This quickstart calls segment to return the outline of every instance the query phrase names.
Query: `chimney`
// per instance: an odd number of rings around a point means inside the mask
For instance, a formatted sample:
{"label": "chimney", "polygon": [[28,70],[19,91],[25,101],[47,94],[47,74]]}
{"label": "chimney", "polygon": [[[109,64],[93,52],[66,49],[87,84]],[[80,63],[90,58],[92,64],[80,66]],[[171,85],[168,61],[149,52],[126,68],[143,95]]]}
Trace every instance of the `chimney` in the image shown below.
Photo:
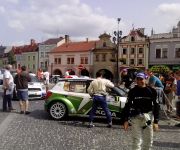
{"label": "chimney", "polygon": [[35,40],[33,39],[31,39],[31,44],[30,42],[31,46],[32,46],[36,44]]}
{"label": "chimney", "polygon": [[68,43],[69,41],[69,35],[65,35],[65,43]]}

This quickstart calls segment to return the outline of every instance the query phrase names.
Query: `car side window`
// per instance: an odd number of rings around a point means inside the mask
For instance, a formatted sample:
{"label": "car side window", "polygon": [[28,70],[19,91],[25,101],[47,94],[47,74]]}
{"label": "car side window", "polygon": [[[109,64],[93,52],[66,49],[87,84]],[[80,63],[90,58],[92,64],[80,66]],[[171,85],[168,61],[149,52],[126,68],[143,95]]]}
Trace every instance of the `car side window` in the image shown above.
{"label": "car side window", "polygon": [[64,85],[64,90],[68,92],[82,93],[86,93],[86,83],[84,82],[65,82]]}

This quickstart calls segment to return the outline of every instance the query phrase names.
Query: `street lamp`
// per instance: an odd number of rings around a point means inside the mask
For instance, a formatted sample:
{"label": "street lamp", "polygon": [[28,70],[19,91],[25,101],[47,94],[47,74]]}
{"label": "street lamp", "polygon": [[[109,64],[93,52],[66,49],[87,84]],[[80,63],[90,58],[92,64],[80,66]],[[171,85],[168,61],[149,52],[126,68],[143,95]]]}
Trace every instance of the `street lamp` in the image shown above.
{"label": "street lamp", "polygon": [[121,20],[121,18],[117,18],[118,26],[118,27],[117,31],[114,31],[114,34],[113,41],[116,47],[116,83],[118,86],[119,80],[119,46],[121,39],[122,32],[123,31],[119,30],[119,24]]}

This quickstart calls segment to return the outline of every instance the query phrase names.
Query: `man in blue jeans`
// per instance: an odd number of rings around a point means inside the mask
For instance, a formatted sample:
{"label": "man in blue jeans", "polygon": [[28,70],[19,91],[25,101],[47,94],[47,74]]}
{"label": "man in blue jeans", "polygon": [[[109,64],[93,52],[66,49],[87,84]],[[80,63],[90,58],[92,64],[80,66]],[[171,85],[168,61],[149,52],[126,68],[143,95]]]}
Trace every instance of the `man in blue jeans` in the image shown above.
{"label": "man in blue jeans", "polygon": [[94,117],[98,106],[100,106],[102,108],[106,115],[108,121],[108,125],[107,127],[111,128],[112,126],[112,121],[111,114],[108,107],[106,100],[106,95],[108,95],[108,92],[107,94],[106,89],[107,87],[112,88],[114,87],[114,84],[110,81],[106,79],[102,78],[104,77],[104,73],[102,72],[97,72],[96,77],[96,79],[92,81],[90,85],[87,90],[89,94],[93,97],[93,102],[92,107],[89,118],[89,123],[88,127],[90,128],[94,127],[93,122]]}

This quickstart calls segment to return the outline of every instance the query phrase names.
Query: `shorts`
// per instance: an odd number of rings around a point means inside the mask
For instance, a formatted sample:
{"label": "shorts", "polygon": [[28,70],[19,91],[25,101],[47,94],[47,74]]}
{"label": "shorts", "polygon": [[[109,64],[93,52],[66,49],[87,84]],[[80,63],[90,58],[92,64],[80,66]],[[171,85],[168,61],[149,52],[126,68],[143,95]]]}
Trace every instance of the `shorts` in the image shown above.
{"label": "shorts", "polygon": [[19,100],[23,101],[27,101],[28,99],[28,91],[17,91],[17,96]]}

